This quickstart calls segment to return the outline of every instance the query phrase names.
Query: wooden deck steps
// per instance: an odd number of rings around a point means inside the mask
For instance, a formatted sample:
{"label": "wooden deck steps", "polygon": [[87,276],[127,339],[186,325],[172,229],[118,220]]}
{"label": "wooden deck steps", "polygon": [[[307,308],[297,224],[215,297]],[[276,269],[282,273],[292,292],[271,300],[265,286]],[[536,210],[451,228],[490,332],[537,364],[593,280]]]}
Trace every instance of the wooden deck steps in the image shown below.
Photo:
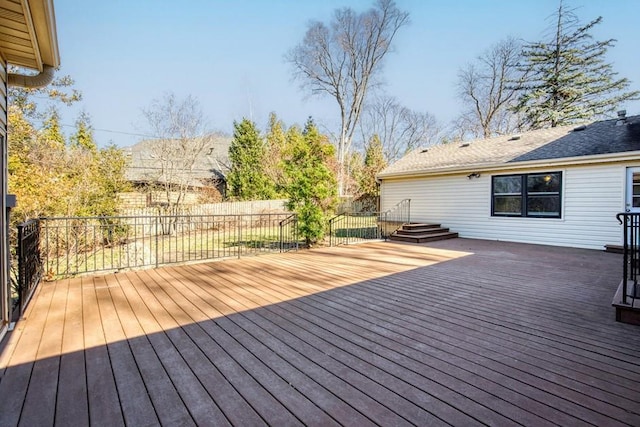
{"label": "wooden deck steps", "polygon": [[640,285],[636,285],[632,280],[627,280],[627,297],[623,299],[623,287],[624,283],[622,280],[619,286],[612,302],[612,306],[616,308],[616,320],[620,322],[636,325],[640,325]]}
{"label": "wooden deck steps", "polygon": [[612,244],[609,244],[605,245],[605,251],[611,253],[623,254],[623,246],[621,245]]}
{"label": "wooden deck steps", "polygon": [[423,243],[455,238],[459,237],[457,232],[450,232],[449,228],[444,228],[439,224],[415,223],[405,224],[405,225],[390,236],[390,240],[414,243]]}

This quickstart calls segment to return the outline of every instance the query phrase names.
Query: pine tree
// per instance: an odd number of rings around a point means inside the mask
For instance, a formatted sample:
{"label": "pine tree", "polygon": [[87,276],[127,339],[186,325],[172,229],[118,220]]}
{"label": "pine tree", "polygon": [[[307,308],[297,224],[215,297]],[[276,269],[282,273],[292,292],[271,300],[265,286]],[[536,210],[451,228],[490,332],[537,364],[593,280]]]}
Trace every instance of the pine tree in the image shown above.
{"label": "pine tree", "polygon": [[288,150],[283,161],[283,167],[288,180],[287,193],[289,200],[287,207],[298,214],[299,228],[300,233],[309,245],[318,241],[325,235],[325,229],[329,215],[335,208],[337,200],[337,181],[334,173],[329,166],[334,157],[334,147],[328,142],[326,137],[320,134],[313,121],[309,119],[302,134],[297,127],[291,127],[287,133],[288,143]]}
{"label": "pine tree", "polygon": [[65,147],[66,141],[61,129],[59,112],[53,107],[44,121],[42,129],[40,133],[41,138],[50,146],[56,148],[60,148]]}
{"label": "pine tree", "polygon": [[95,151],[97,148],[93,138],[93,129],[91,125],[89,116],[86,112],[82,112],[76,121],[76,131],[70,138],[71,143],[72,147],[80,147],[88,150]]}
{"label": "pine tree", "polygon": [[376,181],[376,175],[388,164],[385,160],[382,143],[377,134],[376,133],[369,141],[366,148],[365,155],[364,164],[359,181],[360,189],[361,194],[369,197],[373,197],[377,196],[378,188]]}
{"label": "pine tree", "polygon": [[527,43],[523,50],[523,62],[519,69],[526,74],[525,82],[520,88],[521,94],[514,111],[522,113],[525,122],[524,126],[532,129],[559,126],[596,118],[600,118],[616,110],[623,101],[640,99],[640,91],[626,91],[630,84],[627,78],[618,78],[610,63],[605,62],[606,51],[615,45],[616,40],[593,41],[590,32],[595,26],[602,22],[602,16],[582,26],[572,10],[568,10],[561,1],[556,14],[556,18],[549,41]]}
{"label": "pine tree", "polygon": [[232,196],[240,200],[250,200],[271,199],[276,195],[274,182],[266,175],[264,168],[265,152],[265,146],[254,123],[245,118],[240,123],[234,122],[234,132],[233,139],[229,148],[229,159],[231,163],[231,169],[227,177],[227,181]]}
{"label": "pine tree", "polygon": [[265,173],[274,184],[279,197],[286,189],[286,178],[282,166],[282,159],[286,149],[287,143],[286,128],[283,122],[277,118],[276,114],[272,112],[269,117],[269,121],[267,131],[265,138],[266,146],[266,151],[264,165],[264,169]]}

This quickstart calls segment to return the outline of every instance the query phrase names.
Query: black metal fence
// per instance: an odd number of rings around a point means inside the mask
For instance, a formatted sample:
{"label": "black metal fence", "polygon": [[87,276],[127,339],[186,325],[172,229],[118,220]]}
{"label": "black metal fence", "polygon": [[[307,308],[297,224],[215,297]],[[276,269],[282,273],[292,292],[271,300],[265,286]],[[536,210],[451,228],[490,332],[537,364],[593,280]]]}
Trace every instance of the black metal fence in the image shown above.
{"label": "black metal fence", "polygon": [[236,215],[168,215],[146,216],[43,218],[41,220],[41,248],[45,276],[48,280],[93,272],[106,272],[145,267],[156,267],[167,264],[235,257],[296,250],[298,246],[297,217],[292,213]]}
{"label": "black metal fence", "polygon": [[638,284],[638,279],[640,275],[640,213],[619,213],[616,217],[623,226],[623,258],[622,299],[619,303],[627,304],[629,299],[640,298],[640,287]]}
{"label": "black metal fence", "polygon": [[332,246],[355,243],[368,240],[375,240],[386,239],[405,224],[410,223],[410,199],[405,199],[387,211],[380,213],[343,213],[332,218],[329,222],[329,244]]}
{"label": "black metal fence", "polygon": [[42,277],[43,268],[40,250],[40,222],[36,219],[30,220],[17,226],[18,235],[17,248],[18,271],[17,278],[17,304],[18,305],[21,316]]}

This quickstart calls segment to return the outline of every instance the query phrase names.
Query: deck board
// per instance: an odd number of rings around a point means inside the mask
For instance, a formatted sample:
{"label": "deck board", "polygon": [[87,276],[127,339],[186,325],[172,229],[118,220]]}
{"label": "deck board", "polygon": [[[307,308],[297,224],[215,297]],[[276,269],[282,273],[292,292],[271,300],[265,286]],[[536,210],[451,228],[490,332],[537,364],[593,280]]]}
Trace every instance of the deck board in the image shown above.
{"label": "deck board", "polygon": [[131,282],[134,289],[130,289],[130,292],[135,292],[144,303],[149,314],[145,319],[145,332],[160,330],[164,332],[151,333],[150,340],[175,386],[184,404],[198,426],[211,422],[220,425],[229,424],[227,419],[211,397],[205,387],[192,370],[189,364],[193,357],[198,357],[198,349],[189,338],[183,329],[179,328],[172,316],[162,304],[160,300],[162,293],[153,278],[152,271],[135,272],[136,279]]}
{"label": "deck board", "polygon": [[60,357],[60,363],[55,422],[59,425],[70,425],[74,423],[85,425],[89,423],[88,400],[86,382],[85,361],[84,352],[79,350],[84,349],[84,336],[78,332],[83,330],[82,282],[80,278],[66,281],[60,281],[60,285],[67,287],[67,297],[65,307],[65,315],[62,342],[62,353]]}
{"label": "deck board", "polygon": [[98,305],[110,360],[122,410],[124,420],[127,425],[153,425],[158,423],[159,421],[136,362],[117,314],[112,297],[111,288],[119,286],[116,277],[112,276],[105,276],[106,280],[102,288],[98,290]]}
{"label": "deck board", "polygon": [[137,315],[142,315],[142,310],[133,311],[133,307],[142,307],[142,300],[134,298],[138,295],[131,293],[129,299],[122,289],[130,287],[129,275],[116,275],[120,287],[111,288],[112,298],[117,302],[116,307],[122,327],[135,359],[159,420],[163,425],[195,425],[193,420],[166,371],[147,336],[144,335],[144,330]]}
{"label": "deck board", "polygon": [[29,328],[22,324],[18,326],[19,342],[6,346],[13,351],[11,355],[6,361],[8,367],[15,364],[16,368],[5,369],[0,384],[1,395],[0,404],[0,425],[18,425],[30,384],[30,380],[37,357],[37,353],[46,323],[47,316],[52,302],[55,286],[44,286],[37,291],[38,296],[37,301],[32,301],[32,305],[28,311]]}
{"label": "deck board", "polygon": [[617,323],[609,301],[619,282],[622,256],[596,251],[458,239],[421,245],[374,243],[72,279],[42,284],[18,327],[3,341],[0,356],[0,425],[90,424],[95,425],[470,425],[640,425],[640,327]]}

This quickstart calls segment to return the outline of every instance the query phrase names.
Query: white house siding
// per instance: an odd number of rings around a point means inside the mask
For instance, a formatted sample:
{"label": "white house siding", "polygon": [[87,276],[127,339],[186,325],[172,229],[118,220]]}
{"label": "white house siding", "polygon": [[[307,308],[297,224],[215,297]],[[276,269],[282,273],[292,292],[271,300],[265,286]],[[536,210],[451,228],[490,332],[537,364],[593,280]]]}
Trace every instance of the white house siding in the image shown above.
{"label": "white house siding", "polygon": [[[458,233],[462,237],[597,249],[603,249],[606,244],[622,244],[622,230],[615,217],[624,207],[626,164],[562,167],[503,172],[483,172],[480,178],[468,179],[466,174],[405,179],[386,179],[381,183],[381,200],[382,210],[388,209],[405,198],[411,198],[411,222],[439,223]],[[514,173],[563,171],[562,219],[498,217],[491,217],[491,176]]]}

